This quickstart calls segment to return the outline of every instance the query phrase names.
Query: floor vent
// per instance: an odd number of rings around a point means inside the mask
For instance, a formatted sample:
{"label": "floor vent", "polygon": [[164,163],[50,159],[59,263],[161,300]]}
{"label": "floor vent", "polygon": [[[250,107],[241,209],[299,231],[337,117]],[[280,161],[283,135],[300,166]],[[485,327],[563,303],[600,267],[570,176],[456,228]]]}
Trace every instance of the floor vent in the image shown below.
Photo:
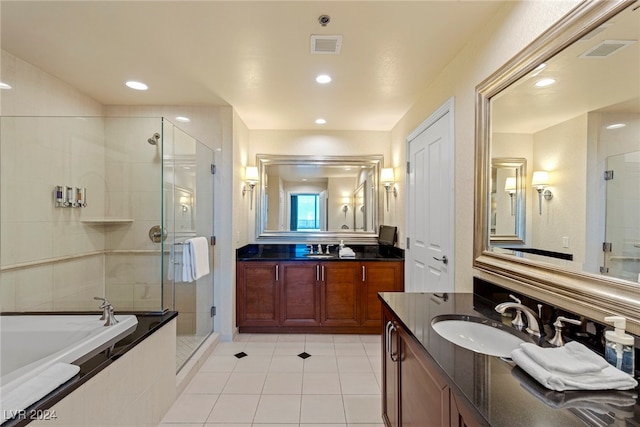
{"label": "floor vent", "polygon": [[631,40],[605,40],[580,55],[579,58],[588,59],[596,59],[605,58],[610,56],[622,49],[630,45],[635,43],[637,41]]}
{"label": "floor vent", "polygon": [[342,36],[338,35],[311,35],[311,54],[339,54],[340,52],[342,40]]}

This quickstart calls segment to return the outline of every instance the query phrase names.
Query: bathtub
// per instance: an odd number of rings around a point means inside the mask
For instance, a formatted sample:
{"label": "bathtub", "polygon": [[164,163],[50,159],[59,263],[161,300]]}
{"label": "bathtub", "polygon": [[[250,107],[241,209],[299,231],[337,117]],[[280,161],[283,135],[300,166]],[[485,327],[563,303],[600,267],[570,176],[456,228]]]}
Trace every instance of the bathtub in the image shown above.
{"label": "bathtub", "polygon": [[110,347],[122,338],[134,331],[138,322],[135,315],[115,315],[119,323],[111,326],[103,326],[105,321],[99,320],[100,314],[94,315],[10,315],[0,316],[0,396],[6,397],[22,384],[40,374],[57,363],[80,364],[100,352]]}

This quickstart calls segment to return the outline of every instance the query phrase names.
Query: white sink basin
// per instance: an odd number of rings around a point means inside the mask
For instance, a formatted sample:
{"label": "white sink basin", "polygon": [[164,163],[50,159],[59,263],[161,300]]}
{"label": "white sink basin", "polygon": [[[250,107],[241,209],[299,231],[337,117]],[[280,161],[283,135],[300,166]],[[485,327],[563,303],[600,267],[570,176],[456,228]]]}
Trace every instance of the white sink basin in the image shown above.
{"label": "white sink basin", "polygon": [[435,317],[432,321],[432,327],[440,336],[457,345],[478,353],[494,356],[510,358],[511,352],[524,342],[534,342],[527,335],[513,328],[491,320],[465,315],[443,315]]}

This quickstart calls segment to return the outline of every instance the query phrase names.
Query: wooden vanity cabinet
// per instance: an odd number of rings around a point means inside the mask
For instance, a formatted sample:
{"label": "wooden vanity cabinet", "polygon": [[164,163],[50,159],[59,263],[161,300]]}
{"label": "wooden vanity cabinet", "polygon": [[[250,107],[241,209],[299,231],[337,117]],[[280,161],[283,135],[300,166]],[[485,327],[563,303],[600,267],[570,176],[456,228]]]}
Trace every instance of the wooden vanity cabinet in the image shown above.
{"label": "wooden vanity cabinet", "polygon": [[281,312],[282,314],[281,325],[294,327],[301,326],[320,326],[320,265],[315,263],[301,262],[283,262],[281,265],[282,274],[281,275],[282,303]]}
{"label": "wooden vanity cabinet", "polygon": [[386,427],[445,427],[449,426],[464,427],[479,427],[484,424],[478,423],[467,408],[452,392],[445,377],[419,344],[405,330],[389,310],[383,307],[382,362],[382,417]]}
{"label": "wooden vanity cabinet", "polygon": [[360,262],[343,261],[341,262],[324,262],[320,264],[321,272],[322,288],[321,307],[322,324],[326,326],[355,327],[359,327],[360,323],[360,311],[359,307],[360,293],[359,270]]}
{"label": "wooden vanity cabinet", "polygon": [[306,261],[242,261],[237,263],[237,324],[242,332],[287,332],[368,333],[379,333],[382,319],[377,292],[403,291],[404,287],[404,261],[342,261]]}
{"label": "wooden vanity cabinet", "polygon": [[364,327],[379,328],[382,322],[382,313],[380,301],[378,298],[378,292],[383,292],[404,291],[404,263],[400,262],[373,262],[361,262],[361,305],[360,309],[361,313],[361,325]]}
{"label": "wooden vanity cabinet", "polygon": [[237,263],[236,274],[237,324],[247,326],[256,326],[271,327],[280,325],[280,304],[279,263],[275,262],[253,261]]}

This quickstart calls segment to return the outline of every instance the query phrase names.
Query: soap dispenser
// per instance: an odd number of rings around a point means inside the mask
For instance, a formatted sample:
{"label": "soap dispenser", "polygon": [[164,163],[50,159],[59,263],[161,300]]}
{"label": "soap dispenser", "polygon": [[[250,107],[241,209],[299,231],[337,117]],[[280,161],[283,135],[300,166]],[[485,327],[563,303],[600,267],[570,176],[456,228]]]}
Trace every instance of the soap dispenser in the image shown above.
{"label": "soap dispenser", "polygon": [[634,375],[634,369],[635,365],[634,360],[634,337],[626,333],[625,334],[626,320],[624,317],[616,316],[611,316],[603,318],[607,322],[613,323],[616,331],[605,331],[605,360],[618,369],[631,375]]}

